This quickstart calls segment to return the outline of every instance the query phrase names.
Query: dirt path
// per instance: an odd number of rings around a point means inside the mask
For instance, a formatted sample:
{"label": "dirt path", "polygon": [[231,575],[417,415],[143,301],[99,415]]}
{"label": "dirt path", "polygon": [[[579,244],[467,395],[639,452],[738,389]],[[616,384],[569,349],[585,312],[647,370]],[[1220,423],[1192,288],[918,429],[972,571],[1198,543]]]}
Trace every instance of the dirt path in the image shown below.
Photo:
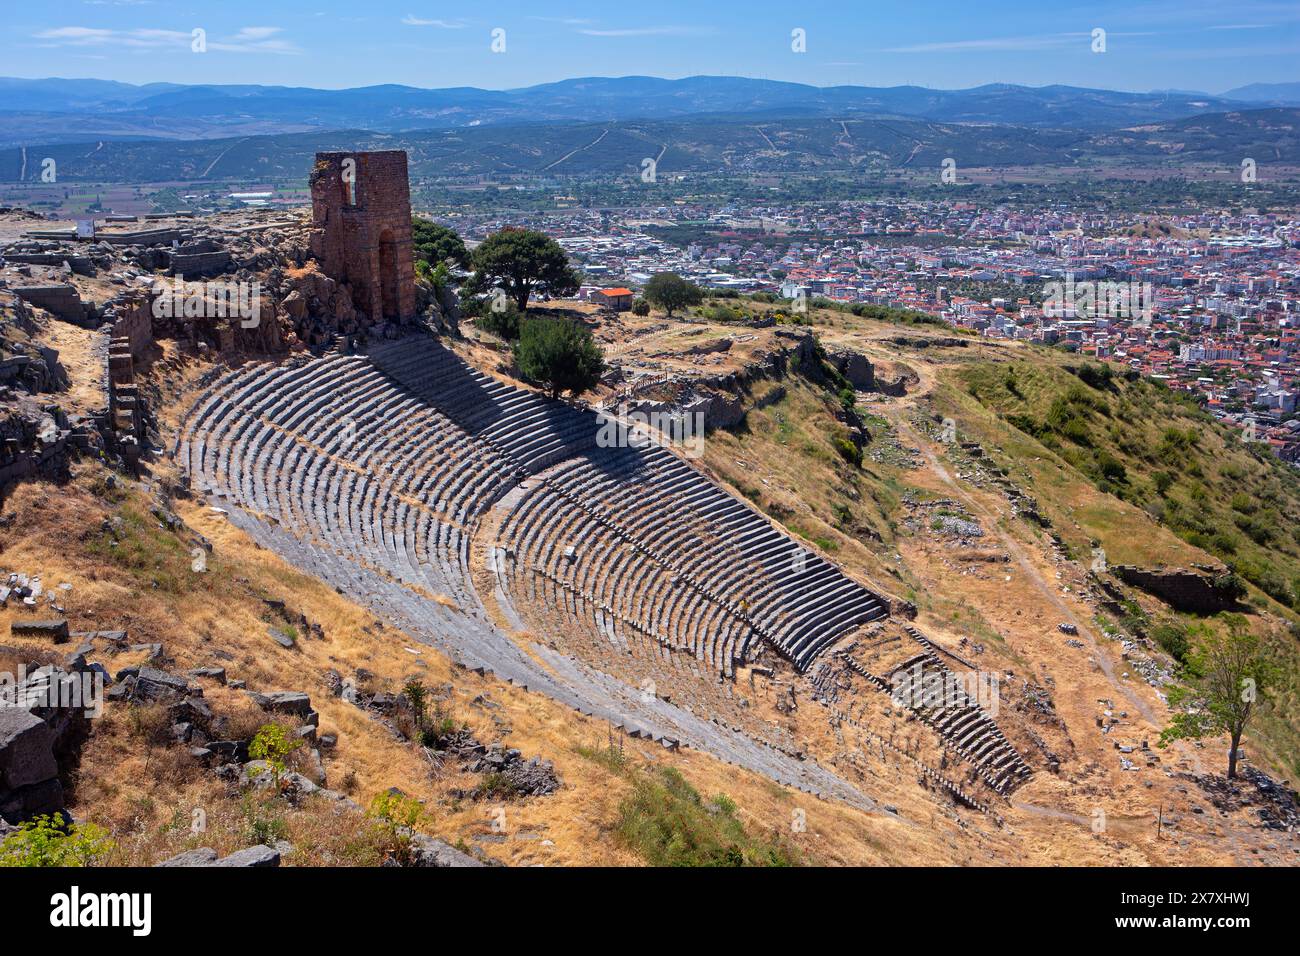
{"label": "dirt path", "polygon": [[545,172],[563,163],[578,153],[592,148],[599,144],[609,133],[610,129],[605,129],[597,138],[590,143],[576,148],[567,153],[555,161],[543,167],[540,171]]}
{"label": "dirt path", "polygon": [[221,160],[232,150],[246,142],[248,138],[244,138],[237,141],[217,155],[207,167],[200,175],[200,179],[207,177]]}
{"label": "dirt path", "polygon": [[107,400],[102,390],[103,360],[95,351],[98,333],[57,319],[49,318],[40,335],[41,343],[58,350],[60,363],[67,372],[70,383],[68,391],[61,396],[61,402],[67,411],[84,414],[105,406]]}

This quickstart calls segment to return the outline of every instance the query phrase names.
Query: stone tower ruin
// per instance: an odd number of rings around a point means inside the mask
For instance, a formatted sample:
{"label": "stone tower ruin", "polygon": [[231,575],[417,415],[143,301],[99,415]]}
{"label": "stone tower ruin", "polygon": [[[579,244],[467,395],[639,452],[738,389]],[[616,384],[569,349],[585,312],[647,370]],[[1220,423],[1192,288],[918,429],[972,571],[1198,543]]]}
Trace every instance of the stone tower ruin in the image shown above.
{"label": "stone tower ruin", "polygon": [[310,180],[313,214],[311,249],[326,275],[351,287],[353,304],[372,324],[408,318],[416,314],[412,224],[406,152],[398,150],[383,151],[317,153]]}

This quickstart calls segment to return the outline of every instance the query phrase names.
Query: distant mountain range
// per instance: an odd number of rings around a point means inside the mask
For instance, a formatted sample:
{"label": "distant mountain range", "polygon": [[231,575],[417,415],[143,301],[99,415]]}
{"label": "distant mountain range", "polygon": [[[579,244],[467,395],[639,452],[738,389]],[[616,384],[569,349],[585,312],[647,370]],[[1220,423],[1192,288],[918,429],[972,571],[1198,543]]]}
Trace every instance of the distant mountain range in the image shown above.
{"label": "distant mountain range", "polygon": [[314,131],[218,139],[83,142],[0,149],[0,181],[39,181],[42,158],[55,158],[61,181],[131,182],[302,179],[317,150],[405,149],[413,177],[536,176],[638,177],[645,159],[655,157],[659,174],[790,173],[907,168],[936,170],[951,156],[961,168],[984,166],[1168,166],[1172,173],[1196,163],[1238,164],[1248,156],[1262,166],[1300,163],[1300,108],[1270,108],[1225,112],[1109,130],[1047,129],[987,124],[971,125],[904,118],[783,116],[763,114],[704,114],[669,120],[485,125],[469,128],[384,132],[365,130]]}
{"label": "distant mountain range", "polygon": [[354,129],[401,132],[515,124],[675,120],[701,114],[849,118],[906,118],[953,124],[1013,125],[1047,129],[1097,130],[1171,121],[1198,115],[1269,106],[1300,106],[1300,83],[1252,84],[1220,96],[1182,91],[1135,93],[1056,86],[1038,88],[998,84],[963,90],[936,90],[912,86],[878,88],[855,86],[824,87],[740,77],[698,76],[675,80],[635,76],[615,78],[580,78],[507,91],[472,88],[425,89],[391,84],[342,90],[250,85],[128,84],[104,80],[0,78],[0,146],[149,138],[193,139],[320,130]]}
{"label": "distant mountain range", "polygon": [[1300,82],[1266,84],[1258,83],[1239,87],[1222,94],[1224,98],[1257,103],[1266,103],[1270,105],[1300,105]]}

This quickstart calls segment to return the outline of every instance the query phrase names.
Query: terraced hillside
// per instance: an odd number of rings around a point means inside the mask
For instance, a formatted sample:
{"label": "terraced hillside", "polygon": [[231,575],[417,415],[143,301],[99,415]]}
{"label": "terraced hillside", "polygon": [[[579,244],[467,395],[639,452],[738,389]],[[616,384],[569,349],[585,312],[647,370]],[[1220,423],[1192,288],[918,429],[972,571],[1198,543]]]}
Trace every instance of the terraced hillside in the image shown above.
{"label": "terraced hillside", "polygon": [[885,615],[885,601],[794,540],[670,452],[617,428],[616,448],[597,446],[598,416],[477,373],[430,337],[416,337],[378,346],[367,356],[336,356],[277,365],[250,363],[218,379],[190,411],[176,452],[192,483],[233,503],[232,520],[301,567],[353,593],[467,665],[493,672],[667,744],[697,747],[804,789],[870,805],[853,787],[812,763],[795,759],[798,743],[730,698],[726,681],[743,665],[786,662],[800,673],[863,625]]}

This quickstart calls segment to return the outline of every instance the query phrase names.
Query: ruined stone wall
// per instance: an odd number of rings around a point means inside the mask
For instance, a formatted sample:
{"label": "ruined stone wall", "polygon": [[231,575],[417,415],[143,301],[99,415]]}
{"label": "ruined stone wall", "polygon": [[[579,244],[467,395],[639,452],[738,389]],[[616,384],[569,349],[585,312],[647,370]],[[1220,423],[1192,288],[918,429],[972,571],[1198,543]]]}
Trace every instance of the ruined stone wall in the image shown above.
{"label": "ruined stone wall", "polygon": [[0,417],[0,494],[13,482],[37,478],[64,480],[68,475],[69,464],[74,453],[90,451],[98,445],[98,437],[94,423],[83,419],[71,420],[56,406],[48,406],[33,413],[15,411]]}
{"label": "ruined stone wall", "polygon": [[1234,609],[1236,602],[1231,594],[1215,586],[1212,578],[1194,571],[1183,569],[1147,569],[1122,565],[1114,565],[1109,569],[1120,579],[1159,598],[1177,610],[1193,613],[1207,614]]}
{"label": "ruined stone wall", "polygon": [[311,249],[327,276],[350,287],[354,306],[372,325],[416,315],[412,227],[406,153],[402,151],[318,153],[310,179],[313,210]]}
{"label": "ruined stone wall", "polygon": [[11,291],[20,298],[33,305],[45,309],[60,318],[78,325],[86,325],[88,321],[88,311],[75,286],[63,283],[58,284],[18,286],[13,287]]}
{"label": "ruined stone wall", "polygon": [[125,341],[132,358],[137,361],[144,359],[154,340],[150,298],[143,295],[118,298],[108,305],[106,313],[112,320],[111,339]]}
{"label": "ruined stone wall", "polygon": [[232,259],[230,252],[223,250],[187,253],[182,251],[175,251],[170,256],[170,268],[172,273],[188,278],[217,275],[224,273],[231,267]]}
{"label": "ruined stone wall", "polygon": [[831,349],[828,353],[828,358],[840,373],[857,389],[868,390],[874,389],[876,384],[873,364],[864,356],[847,348]]}

